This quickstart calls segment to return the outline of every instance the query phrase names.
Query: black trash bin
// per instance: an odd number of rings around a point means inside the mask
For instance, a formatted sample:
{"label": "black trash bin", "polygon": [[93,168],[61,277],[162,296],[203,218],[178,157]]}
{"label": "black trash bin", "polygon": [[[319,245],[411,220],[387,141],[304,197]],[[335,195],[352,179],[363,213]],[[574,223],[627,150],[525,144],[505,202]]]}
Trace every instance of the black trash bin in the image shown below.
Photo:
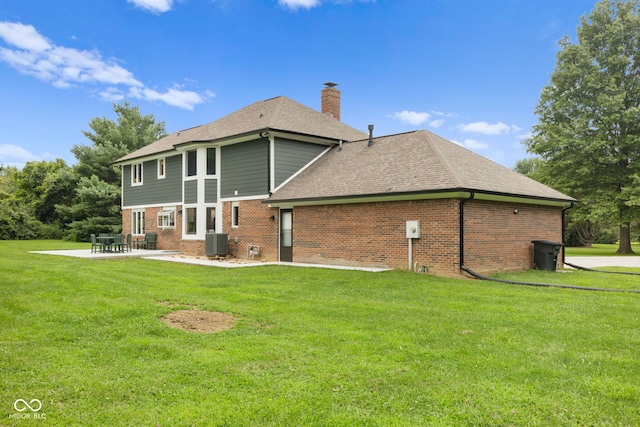
{"label": "black trash bin", "polygon": [[560,250],[563,245],[562,243],[545,240],[533,240],[534,248],[534,267],[540,270],[551,271],[556,271],[557,259]]}

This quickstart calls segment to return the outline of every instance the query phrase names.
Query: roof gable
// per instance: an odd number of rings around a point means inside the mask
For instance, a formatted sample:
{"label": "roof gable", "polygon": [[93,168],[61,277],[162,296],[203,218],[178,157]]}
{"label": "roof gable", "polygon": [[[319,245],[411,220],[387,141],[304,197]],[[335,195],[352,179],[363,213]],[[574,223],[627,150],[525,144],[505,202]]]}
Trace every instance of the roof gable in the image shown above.
{"label": "roof gable", "polygon": [[333,149],[275,192],[267,201],[273,203],[285,201],[392,195],[396,194],[463,190],[544,199],[569,201],[573,199],[553,189],[474,153],[469,150],[427,131],[423,130],[375,138],[371,146],[364,140],[347,143]]}
{"label": "roof gable", "polygon": [[342,140],[349,141],[363,138],[366,134],[335,119],[331,115],[321,113],[283,96],[279,96],[268,100],[256,102],[208,124],[177,132],[169,135],[151,144],[129,154],[117,160],[119,162],[156,154],[174,149],[178,145],[194,142],[214,141],[269,129],[324,138],[337,141]]}

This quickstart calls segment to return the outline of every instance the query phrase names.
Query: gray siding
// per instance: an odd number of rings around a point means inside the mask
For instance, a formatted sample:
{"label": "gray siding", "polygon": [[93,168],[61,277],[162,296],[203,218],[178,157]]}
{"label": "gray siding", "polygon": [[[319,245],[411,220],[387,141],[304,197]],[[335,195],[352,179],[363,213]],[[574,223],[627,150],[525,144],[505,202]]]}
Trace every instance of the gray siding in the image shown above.
{"label": "gray siding", "polygon": [[137,186],[131,186],[131,165],[127,165],[123,166],[123,207],[160,204],[173,204],[182,202],[182,166],[181,155],[170,156],[165,159],[165,179],[158,179],[157,172],[157,160],[152,160],[143,162],[143,185]]}
{"label": "gray siding", "polygon": [[264,140],[257,140],[233,145],[225,146],[221,148],[221,197],[237,197],[260,195],[268,194],[269,189],[268,184],[268,143]]}
{"label": "gray siding", "polygon": [[276,139],[275,144],[275,183],[276,187],[280,185],[312,160],[324,151],[328,147],[321,145],[282,139]]}
{"label": "gray siding", "polygon": [[190,180],[184,182],[184,204],[193,204],[197,203],[198,189],[197,184],[198,184],[197,180]]}
{"label": "gray siding", "polygon": [[216,203],[217,201],[217,180],[215,179],[208,179],[206,180],[205,181],[205,203]]}

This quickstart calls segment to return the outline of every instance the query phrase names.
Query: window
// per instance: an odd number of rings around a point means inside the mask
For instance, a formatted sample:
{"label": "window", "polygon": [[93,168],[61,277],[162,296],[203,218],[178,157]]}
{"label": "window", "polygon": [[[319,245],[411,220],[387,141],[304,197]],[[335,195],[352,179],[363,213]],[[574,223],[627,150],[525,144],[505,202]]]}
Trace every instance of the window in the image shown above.
{"label": "window", "polygon": [[186,213],[186,234],[190,234],[192,235],[197,233],[197,209],[195,208],[187,208],[185,209]]}
{"label": "window", "polygon": [[186,152],[187,158],[187,176],[193,176],[197,175],[197,151],[195,150],[191,150]]}
{"label": "window", "polygon": [[207,148],[207,175],[215,175],[216,173],[216,148]]}
{"label": "window", "polygon": [[239,225],[239,207],[238,202],[232,202],[232,227],[238,227]]}
{"label": "window", "polygon": [[163,208],[163,211],[158,212],[157,219],[157,225],[159,229],[175,228],[175,222],[176,212],[175,208]]}
{"label": "window", "polygon": [[132,186],[138,185],[142,185],[143,181],[143,164],[141,163],[136,163],[138,164],[133,164],[131,167],[132,173],[132,177],[131,182]]}
{"label": "window", "polygon": [[132,234],[141,235],[145,234],[145,210],[133,210],[132,213],[131,230]]}
{"label": "window", "polygon": [[158,179],[166,178],[165,177],[165,158],[162,158],[157,160],[158,170]]}
{"label": "window", "polygon": [[215,228],[216,222],[216,208],[214,207],[209,207],[205,209],[207,213],[206,218],[206,228],[207,232],[214,233],[216,232],[216,226]]}

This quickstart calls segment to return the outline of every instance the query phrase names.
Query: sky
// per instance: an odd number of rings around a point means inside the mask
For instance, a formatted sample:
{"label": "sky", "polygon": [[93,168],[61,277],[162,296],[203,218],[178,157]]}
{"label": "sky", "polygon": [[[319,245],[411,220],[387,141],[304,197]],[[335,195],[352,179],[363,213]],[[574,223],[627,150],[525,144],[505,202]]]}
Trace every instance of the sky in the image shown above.
{"label": "sky", "polygon": [[319,111],[323,82],[336,82],[341,93],[341,121],[364,132],[373,123],[376,137],[424,128],[509,168],[528,155],[522,143],[536,123],[535,106],[554,69],[559,40],[568,35],[573,41],[581,17],[593,9],[597,0],[88,0],[0,0],[0,164],[22,167],[27,162],[61,158],[71,165],[77,161],[70,151],[74,145],[92,145],[82,131],[92,131],[88,124],[96,117],[116,120],[112,104],[125,101],[164,122],[168,133],[208,123],[253,103],[282,95]]}

